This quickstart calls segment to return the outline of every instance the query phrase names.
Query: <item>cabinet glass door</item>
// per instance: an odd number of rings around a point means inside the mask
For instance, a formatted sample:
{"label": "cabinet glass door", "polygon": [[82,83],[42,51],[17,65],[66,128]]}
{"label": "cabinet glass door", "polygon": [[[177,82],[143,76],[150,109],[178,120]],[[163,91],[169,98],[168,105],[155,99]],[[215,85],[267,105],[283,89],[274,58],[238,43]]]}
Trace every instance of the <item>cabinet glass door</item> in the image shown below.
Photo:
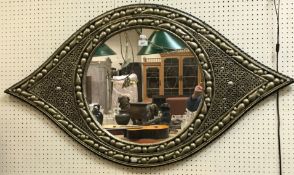
{"label": "cabinet glass door", "polygon": [[176,58],[168,58],[164,60],[164,95],[167,96],[178,96],[179,94],[179,60]]}
{"label": "cabinet glass door", "polygon": [[159,69],[158,67],[148,67],[146,70],[146,90],[147,96],[148,98],[152,98],[152,96],[156,96],[159,95],[160,80],[159,77],[160,76]]}
{"label": "cabinet glass door", "polygon": [[187,58],[184,58],[183,61],[183,95],[185,96],[189,96],[192,94],[197,83],[197,76],[198,68],[197,63],[195,58],[191,57]]}

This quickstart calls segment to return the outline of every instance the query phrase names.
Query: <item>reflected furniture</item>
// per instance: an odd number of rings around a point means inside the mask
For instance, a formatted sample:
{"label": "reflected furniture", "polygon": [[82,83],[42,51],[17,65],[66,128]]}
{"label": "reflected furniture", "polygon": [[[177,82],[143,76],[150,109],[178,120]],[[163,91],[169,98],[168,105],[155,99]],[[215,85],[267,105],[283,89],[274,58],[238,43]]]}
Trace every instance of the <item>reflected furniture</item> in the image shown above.
{"label": "reflected furniture", "polygon": [[165,139],[169,137],[169,127],[170,126],[161,124],[162,125],[148,125],[144,126],[140,125],[104,125],[103,127],[109,132],[114,135],[116,135],[121,137],[124,139],[132,140],[133,141],[141,139]]}
{"label": "reflected furniture", "polygon": [[184,96],[180,97],[170,97],[166,98],[166,104],[167,102],[170,106],[170,111],[171,115],[182,115],[186,112],[186,108],[187,102],[189,97],[185,97]]}
{"label": "reflected furniture", "polygon": [[104,113],[107,113],[111,108],[111,96],[112,86],[110,77],[111,75],[111,62],[110,58],[108,58],[102,61],[91,61],[91,62],[88,69],[87,76],[86,87],[88,87],[91,89],[86,91],[86,94],[87,98],[91,104],[94,103],[98,104],[104,109]]}
{"label": "reflected furniture", "polygon": [[144,139],[164,139],[169,137],[169,126],[167,125],[150,125],[148,126],[142,126],[139,128],[130,128],[126,130],[126,133],[125,137],[131,140]]}
{"label": "reflected furniture", "polygon": [[180,50],[180,51],[164,53],[160,54],[161,58],[144,58],[143,67],[143,101],[152,101],[152,96],[167,96],[171,97],[182,96],[190,96],[193,92],[195,85],[202,82],[201,77],[201,72],[200,67],[190,51],[186,50]]}

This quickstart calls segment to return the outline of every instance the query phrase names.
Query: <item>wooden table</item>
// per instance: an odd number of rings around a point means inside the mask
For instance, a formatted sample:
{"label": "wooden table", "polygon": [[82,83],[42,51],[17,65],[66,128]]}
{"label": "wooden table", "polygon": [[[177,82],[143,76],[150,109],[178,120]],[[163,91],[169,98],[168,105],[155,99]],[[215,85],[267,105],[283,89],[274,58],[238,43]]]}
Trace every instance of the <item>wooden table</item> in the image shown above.
{"label": "wooden table", "polygon": [[[160,140],[165,139],[169,137],[169,126],[167,125],[146,125],[148,126],[140,125],[103,125],[103,128],[107,130],[109,132],[114,135],[117,135],[119,138],[119,135],[122,136],[130,141],[139,142],[140,139],[147,140],[146,142],[152,142],[155,140],[158,142]],[[148,139],[152,139],[150,140],[148,141]]]}

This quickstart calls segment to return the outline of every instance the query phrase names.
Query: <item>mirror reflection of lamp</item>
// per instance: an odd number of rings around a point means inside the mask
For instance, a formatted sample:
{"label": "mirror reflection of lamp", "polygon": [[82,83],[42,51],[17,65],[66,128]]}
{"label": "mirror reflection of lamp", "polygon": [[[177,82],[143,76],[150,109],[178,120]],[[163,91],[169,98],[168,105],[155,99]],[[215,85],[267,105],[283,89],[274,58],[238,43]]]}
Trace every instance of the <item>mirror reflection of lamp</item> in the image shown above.
{"label": "mirror reflection of lamp", "polygon": [[96,49],[94,54],[93,57],[102,56],[116,55],[116,54],[110,47],[105,44],[103,44]]}
{"label": "mirror reflection of lamp", "polygon": [[159,30],[160,31],[154,31],[151,35],[148,40],[148,45],[142,47],[140,51],[139,50],[138,55],[146,55],[157,54],[175,51],[177,50],[181,50],[186,48],[186,45],[179,39],[175,37],[171,34],[167,32]]}

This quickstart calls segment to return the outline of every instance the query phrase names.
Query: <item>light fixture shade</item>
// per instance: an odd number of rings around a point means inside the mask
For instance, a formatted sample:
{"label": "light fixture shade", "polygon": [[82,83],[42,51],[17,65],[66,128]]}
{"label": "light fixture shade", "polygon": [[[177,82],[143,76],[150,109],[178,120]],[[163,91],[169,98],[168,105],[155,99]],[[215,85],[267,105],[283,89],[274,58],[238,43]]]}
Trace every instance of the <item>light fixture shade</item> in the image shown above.
{"label": "light fixture shade", "polygon": [[143,55],[156,54],[174,51],[179,49],[183,49],[186,48],[186,45],[179,39],[175,37],[171,34],[167,32],[163,31],[156,31],[152,33],[152,34],[149,38],[148,42],[148,46],[146,46],[142,47],[140,51],[139,50],[138,55]]}
{"label": "light fixture shade", "polygon": [[116,53],[109,47],[105,44],[102,44],[102,45],[97,48],[96,48],[95,52],[93,56],[102,56],[115,55]]}

